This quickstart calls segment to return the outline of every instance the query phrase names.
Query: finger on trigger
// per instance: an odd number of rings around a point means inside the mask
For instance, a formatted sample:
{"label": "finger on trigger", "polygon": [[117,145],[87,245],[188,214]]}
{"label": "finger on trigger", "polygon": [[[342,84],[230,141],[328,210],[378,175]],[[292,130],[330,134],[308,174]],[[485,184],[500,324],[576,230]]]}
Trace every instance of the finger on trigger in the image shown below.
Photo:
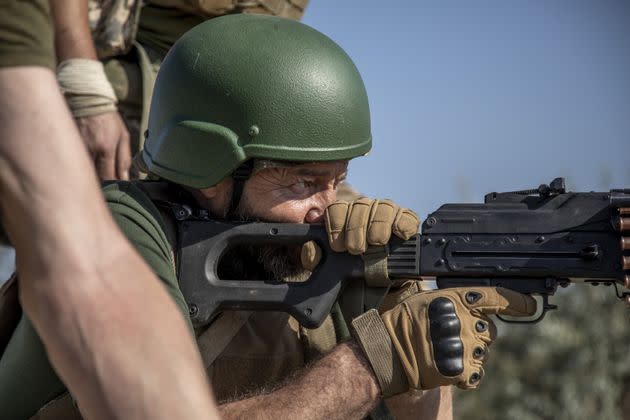
{"label": "finger on trigger", "polygon": [[390,239],[392,230],[392,226],[399,207],[389,200],[375,200],[369,218],[369,224],[367,228],[367,241],[368,245],[384,245],[388,243]]}
{"label": "finger on trigger", "polygon": [[345,226],[349,208],[349,203],[342,201],[338,201],[327,207],[325,214],[325,223],[329,241],[332,250],[336,252],[342,252],[346,251],[345,242]]}
{"label": "finger on trigger", "polygon": [[397,236],[405,240],[407,240],[417,233],[419,228],[420,222],[418,216],[412,211],[408,209],[404,208],[400,208],[394,220],[392,228],[392,232]]}
{"label": "finger on trigger", "polygon": [[302,247],[301,252],[301,263],[303,268],[309,271],[313,271],[317,266],[321,260],[322,254],[322,250],[314,241],[310,241],[305,243]]}
{"label": "finger on trigger", "polygon": [[369,218],[373,201],[369,199],[362,198],[351,203],[348,211],[348,215],[345,232],[345,246],[350,254],[360,254],[365,252],[367,248],[367,231]]}
{"label": "finger on trigger", "polygon": [[531,316],[535,314],[537,309],[537,302],[530,296],[513,291],[509,289],[499,287],[495,288],[489,287],[474,289],[479,291],[483,296],[472,306],[478,309],[483,313],[488,314],[496,314],[512,316]]}

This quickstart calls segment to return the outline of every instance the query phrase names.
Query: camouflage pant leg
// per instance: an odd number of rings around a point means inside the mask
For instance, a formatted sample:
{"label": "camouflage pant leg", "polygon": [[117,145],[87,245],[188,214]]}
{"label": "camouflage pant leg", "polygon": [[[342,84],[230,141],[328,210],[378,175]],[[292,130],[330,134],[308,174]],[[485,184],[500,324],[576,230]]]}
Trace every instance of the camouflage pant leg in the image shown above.
{"label": "camouflage pant leg", "polygon": [[[151,92],[144,92],[143,85],[143,78],[147,77],[146,69],[142,69],[136,51],[133,51],[126,55],[112,58],[104,61],[105,72],[118,98],[118,109],[130,134],[132,156],[139,152],[143,143],[142,136],[147,127],[142,127],[143,108],[150,106],[147,98],[151,97]],[[150,60],[151,71],[157,71],[163,57],[148,49],[147,54]],[[138,174],[132,171],[132,177],[136,178]]]}

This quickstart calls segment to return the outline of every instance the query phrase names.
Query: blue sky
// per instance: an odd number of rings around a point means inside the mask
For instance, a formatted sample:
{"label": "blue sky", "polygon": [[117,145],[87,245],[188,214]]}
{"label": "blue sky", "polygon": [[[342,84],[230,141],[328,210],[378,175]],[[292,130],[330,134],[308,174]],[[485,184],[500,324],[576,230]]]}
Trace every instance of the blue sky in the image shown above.
{"label": "blue sky", "polygon": [[605,190],[615,187],[630,187],[630,1],[539,0],[521,1],[502,0],[454,1],[311,0],[303,21],[329,36],[343,47],[354,60],[364,78],[370,100],[374,146],[371,155],[351,162],[349,181],[366,194],[375,197],[388,197],[416,210],[423,218],[443,202],[480,201],[486,192],[530,188],[559,176],[566,176],[572,190]]}

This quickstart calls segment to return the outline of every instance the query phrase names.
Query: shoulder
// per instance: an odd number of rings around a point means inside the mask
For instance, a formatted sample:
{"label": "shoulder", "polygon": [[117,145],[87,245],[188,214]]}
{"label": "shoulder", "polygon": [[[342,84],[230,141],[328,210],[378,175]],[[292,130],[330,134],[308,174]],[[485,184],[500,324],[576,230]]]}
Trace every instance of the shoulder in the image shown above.
{"label": "shoulder", "polygon": [[171,222],[165,217],[142,187],[142,181],[129,182],[123,181],[117,181],[109,183],[103,187],[103,191],[105,200],[119,226],[133,243],[134,237],[130,237],[134,232],[136,227],[142,228],[140,233],[147,234],[159,242],[164,242],[170,250],[168,238],[166,234],[169,230]]}
{"label": "shoulder", "polygon": [[172,261],[172,248],[167,236],[168,226],[171,222],[165,218],[142,186],[142,181],[116,181],[107,184],[103,188],[104,198],[111,212],[119,227],[137,249],[147,259],[143,249],[148,248]]}
{"label": "shoulder", "polygon": [[160,262],[168,261],[172,265],[173,258],[171,246],[166,235],[166,220],[148,195],[143,191],[138,182],[131,182],[115,181],[104,186],[103,191],[105,200],[117,224],[127,238],[136,248],[158,275],[163,274],[157,270],[161,267]]}
{"label": "shoulder", "polygon": [[104,197],[117,224],[130,242],[164,284],[173,298],[180,307],[183,313],[187,314],[187,308],[177,282],[173,249],[167,235],[171,221],[164,216],[142,187],[142,181],[132,182],[116,181],[103,186]]}
{"label": "shoulder", "polygon": [[157,218],[161,217],[159,211],[148,195],[138,186],[141,181],[134,182],[122,181],[108,182],[103,187],[103,191],[105,199],[110,208],[120,209],[125,208],[130,208],[142,214],[147,214]]}

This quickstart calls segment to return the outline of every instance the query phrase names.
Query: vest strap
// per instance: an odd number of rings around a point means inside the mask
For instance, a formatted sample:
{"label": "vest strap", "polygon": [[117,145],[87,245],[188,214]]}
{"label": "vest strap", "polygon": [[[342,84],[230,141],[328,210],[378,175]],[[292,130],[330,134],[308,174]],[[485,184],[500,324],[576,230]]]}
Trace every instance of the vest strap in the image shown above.
{"label": "vest strap", "polygon": [[134,41],[133,45],[136,51],[142,79],[142,108],[138,144],[138,150],[142,150],[144,146],[145,134],[148,127],[148,120],[152,94],[158,70],[157,66],[152,63],[146,51],[142,45]]}
{"label": "vest strap", "polygon": [[197,337],[197,342],[205,368],[208,369],[216,359],[224,350],[252,315],[252,311],[223,311],[216,320]]}

